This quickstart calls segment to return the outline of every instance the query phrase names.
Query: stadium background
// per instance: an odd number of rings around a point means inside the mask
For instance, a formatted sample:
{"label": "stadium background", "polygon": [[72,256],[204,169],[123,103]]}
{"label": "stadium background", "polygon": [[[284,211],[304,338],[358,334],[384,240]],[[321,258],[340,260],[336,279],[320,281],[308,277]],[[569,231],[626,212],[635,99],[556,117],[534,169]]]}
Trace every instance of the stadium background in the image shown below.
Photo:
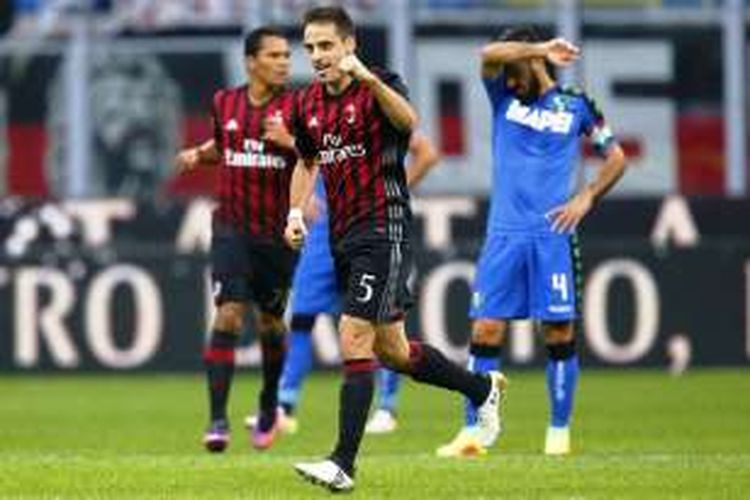
{"label": "stadium background", "polygon": [[[744,92],[747,73],[743,27],[732,14],[743,5],[683,0],[667,2],[356,1],[348,3],[359,23],[363,58],[372,64],[392,66],[405,75],[422,118],[422,128],[437,144],[444,160],[417,191],[419,263],[413,280],[419,301],[409,327],[461,359],[469,330],[465,313],[474,260],[481,242],[490,174],[488,109],[477,75],[476,48],[505,25],[533,21],[581,42],[585,56],[573,72],[560,77],[582,81],[598,100],[627,150],[630,169],[614,193],[584,226],[586,348],[592,363],[664,365],[675,352],[700,364],[746,364],[750,358],[750,275],[746,145]],[[214,89],[242,81],[241,32],[264,21],[279,24],[298,42],[296,23],[308,1],[127,2],[18,1],[14,21],[0,44],[0,238],[0,329],[0,369],[11,372],[41,369],[199,369],[199,336],[212,312],[204,276],[208,203],[216,177],[211,169],[177,176],[170,169],[176,149],[210,136],[207,111]],[[528,324],[520,324],[509,357],[521,365],[541,359]],[[321,364],[338,362],[331,320],[322,319],[315,342]],[[293,69],[297,83],[309,79],[309,65],[295,42]],[[590,148],[584,147],[580,181],[593,171]],[[255,364],[259,355],[251,340],[244,363]]]}
{"label": "stadium background", "polygon": [[[409,330],[442,347],[454,360],[466,359],[468,290],[482,237],[490,182],[488,106],[477,76],[477,48],[505,25],[536,22],[582,44],[583,62],[562,77],[580,81],[595,95],[628,153],[630,169],[621,183],[584,224],[583,364],[592,369],[583,379],[580,414],[588,453],[565,465],[541,464],[528,447],[541,431],[545,414],[541,372],[516,369],[543,366],[544,352],[532,324],[516,323],[505,356],[518,384],[509,411],[516,422],[537,422],[539,429],[518,423],[501,446],[511,459],[493,463],[518,481],[500,484],[474,467],[456,466],[458,473],[519,497],[716,496],[742,498],[749,488],[747,368],[750,358],[750,208],[747,153],[748,1],[729,0],[344,0],[358,23],[363,58],[371,64],[392,66],[406,77],[425,132],[436,142],[444,160],[416,192],[417,265],[414,277],[417,305],[409,319]],[[241,34],[266,21],[282,26],[294,40],[294,80],[304,83],[311,73],[299,45],[298,17],[314,0],[13,0],[0,3],[0,216],[0,425],[0,495],[145,496],[199,496],[209,482],[225,497],[243,485],[243,468],[263,470],[259,497],[272,498],[291,457],[319,452],[329,434],[306,435],[296,444],[281,443],[280,462],[260,462],[239,445],[232,466],[199,460],[196,434],[204,423],[200,347],[212,313],[206,254],[214,174],[209,170],[176,176],[170,171],[174,151],[211,135],[207,113],[214,89],[243,81]],[[458,418],[458,402],[406,387],[403,419],[426,417],[429,441],[406,428],[403,440],[366,445],[385,476],[376,495],[399,497],[404,471],[415,478],[415,495],[493,496],[485,490],[458,490],[434,476],[434,464],[408,467],[453,430]],[[310,421],[327,428],[335,375],[314,378],[309,401]],[[334,368],[339,362],[333,319],[323,317],[315,328],[317,364]],[[239,358],[241,366],[256,367],[260,351],[249,333]],[[584,146],[579,183],[593,172],[591,151]],[[244,401],[258,383],[252,369],[240,385]],[[553,479],[578,470],[586,472],[586,481]],[[201,475],[216,468],[229,475],[225,482]],[[100,421],[98,428],[78,430],[78,422]],[[188,472],[173,478],[172,462]],[[239,420],[245,407],[236,402],[233,412]],[[680,386],[669,378],[687,372]],[[627,476],[642,478],[639,485],[628,484]],[[52,472],[40,480],[40,466]]]}

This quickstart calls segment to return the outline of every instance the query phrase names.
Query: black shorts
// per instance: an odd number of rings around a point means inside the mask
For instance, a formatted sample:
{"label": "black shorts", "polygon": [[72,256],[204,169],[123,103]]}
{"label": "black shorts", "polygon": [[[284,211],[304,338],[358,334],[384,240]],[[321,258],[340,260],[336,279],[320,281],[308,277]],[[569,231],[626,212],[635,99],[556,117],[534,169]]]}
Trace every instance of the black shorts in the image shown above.
{"label": "black shorts", "polygon": [[254,302],[262,312],[278,316],[283,316],[285,309],[298,254],[282,242],[264,241],[234,230],[224,228],[219,230],[215,229],[212,237],[211,258],[214,300],[217,306],[227,302]]}
{"label": "black shorts", "polygon": [[343,313],[352,316],[368,320],[374,323],[387,323],[403,319],[406,312],[412,305],[411,294],[407,285],[409,274],[412,268],[412,256],[409,242],[396,243],[382,240],[352,239],[336,244],[333,251],[337,280],[343,296]]}

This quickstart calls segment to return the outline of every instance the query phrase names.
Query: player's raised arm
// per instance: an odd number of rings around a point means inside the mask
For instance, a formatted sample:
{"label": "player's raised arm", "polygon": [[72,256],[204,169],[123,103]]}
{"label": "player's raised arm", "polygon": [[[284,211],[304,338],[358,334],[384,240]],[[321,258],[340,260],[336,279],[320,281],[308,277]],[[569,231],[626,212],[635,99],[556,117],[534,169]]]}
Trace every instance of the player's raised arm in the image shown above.
{"label": "player's raised arm", "polygon": [[410,162],[406,169],[406,176],[407,186],[411,188],[420,182],[432,168],[438,164],[440,156],[436,148],[426,135],[416,131],[412,135],[409,145]]}
{"label": "player's raised arm", "polygon": [[355,55],[351,54],[340,60],[339,68],[364,84],[371,90],[377,101],[393,126],[400,130],[407,131],[412,130],[417,126],[418,118],[417,113],[405,97],[384,82],[364,65]]}
{"label": "player's raised arm", "polygon": [[214,139],[210,139],[197,146],[184,149],[175,156],[174,163],[176,169],[181,172],[192,170],[203,164],[213,164],[218,163],[221,159],[221,154]]}
{"label": "player's raised arm", "polygon": [[580,48],[562,38],[556,38],[545,42],[495,41],[484,46],[481,50],[481,70],[483,78],[492,78],[500,71],[503,65],[525,59],[544,58],[556,66],[566,66],[576,61],[580,55]]}

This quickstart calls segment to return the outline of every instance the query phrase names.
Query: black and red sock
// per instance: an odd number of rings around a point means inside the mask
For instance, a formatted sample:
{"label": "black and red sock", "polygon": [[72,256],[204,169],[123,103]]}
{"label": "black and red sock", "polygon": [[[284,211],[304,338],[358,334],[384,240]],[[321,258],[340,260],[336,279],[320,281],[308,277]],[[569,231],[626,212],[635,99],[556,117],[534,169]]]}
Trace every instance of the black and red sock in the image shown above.
{"label": "black and red sock", "polygon": [[259,398],[260,410],[260,416],[258,424],[259,430],[263,432],[267,431],[273,426],[276,416],[276,410],[278,402],[278,390],[279,382],[283,368],[286,352],[286,339],[283,333],[275,334],[261,336],[262,363],[263,385]]}
{"label": "black and red sock", "polygon": [[348,475],[353,476],[355,459],[361,442],[367,417],[374,393],[374,373],[377,368],[377,363],[372,359],[357,359],[344,362],[344,380],[340,390],[339,423],[339,430],[338,441],[331,457]]}
{"label": "black and red sock", "polygon": [[478,406],[484,403],[492,387],[490,379],[485,375],[472,373],[447,359],[440,351],[427,344],[412,341],[408,344],[410,349],[409,372],[413,379],[419,382],[459,392],[471,400],[474,405]]}
{"label": "black and red sock", "polygon": [[211,334],[208,346],[205,350],[203,357],[206,369],[209,393],[211,421],[227,420],[227,402],[235,367],[235,351],[239,335],[229,332],[214,330]]}

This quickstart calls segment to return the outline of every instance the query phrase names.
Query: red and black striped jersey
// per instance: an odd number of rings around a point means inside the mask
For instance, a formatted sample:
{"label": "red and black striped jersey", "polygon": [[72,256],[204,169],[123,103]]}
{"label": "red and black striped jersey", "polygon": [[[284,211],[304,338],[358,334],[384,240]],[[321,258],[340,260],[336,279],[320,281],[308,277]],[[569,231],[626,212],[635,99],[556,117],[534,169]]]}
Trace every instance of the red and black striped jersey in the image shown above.
{"label": "red and black striped jersey", "polygon": [[218,205],[214,213],[215,221],[254,237],[277,240],[282,239],[289,207],[289,190],[292,173],[297,159],[297,151],[280,147],[262,138],[264,131],[264,121],[268,119],[282,119],[287,128],[291,129],[294,106],[294,92],[287,90],[281,91],[262,105],[254,106],[249,100],[248,85],[220,90],[213,97],[213,110],[214,138],[222,157],[218,185]]}
{"label": "red and black striped jersey", "polygon": [[[318,163],[325,186],[329,210],[331,232],[335,242],[353,235],[363,235],[395,241],[406,241],[411,223],[410,199],[405,177],[404,160],[408,147],[410,133],[397,130],[383,112],[374,95],[367,86],[355,80],[340,95],[330,95],[318,80],[297,92],[294,131],[298,152],[305,158],[314,158]],[[381,80],[405,96],[407,90],[398,76],[391,73],[378,72]]]}

